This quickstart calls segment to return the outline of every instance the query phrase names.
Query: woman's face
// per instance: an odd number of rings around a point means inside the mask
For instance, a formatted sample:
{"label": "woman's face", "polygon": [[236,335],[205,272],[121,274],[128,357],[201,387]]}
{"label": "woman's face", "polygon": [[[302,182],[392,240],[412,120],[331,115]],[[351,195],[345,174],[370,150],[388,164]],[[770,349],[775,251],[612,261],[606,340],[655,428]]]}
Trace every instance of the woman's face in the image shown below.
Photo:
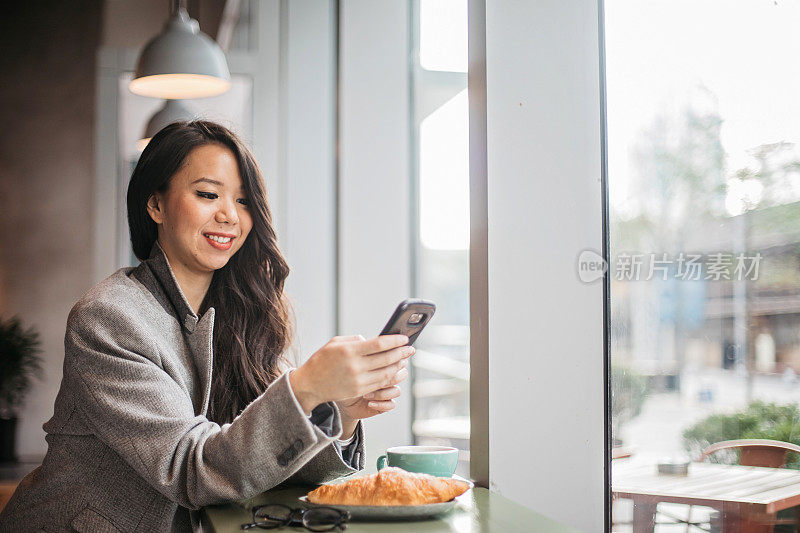
{"label": "woman's face", "polygon": [[172,267],[198,275],[209,274],[225,265],[241,247],[252,227],[252,219],[247,207],[247,200],[235,156],[228,148],[218,144],[210,144],[195,148],[189,153],[180,169],[172,176],[166,192],[154,194],[148,202],[148,212],[158,226],[158,240],[169,259]]}

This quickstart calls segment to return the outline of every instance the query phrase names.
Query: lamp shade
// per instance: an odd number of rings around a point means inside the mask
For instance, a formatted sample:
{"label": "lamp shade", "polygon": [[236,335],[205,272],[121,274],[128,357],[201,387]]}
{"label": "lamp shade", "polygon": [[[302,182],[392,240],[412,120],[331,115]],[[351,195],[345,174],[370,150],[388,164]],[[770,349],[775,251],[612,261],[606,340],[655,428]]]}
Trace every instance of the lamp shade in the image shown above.
{"label": "lamp shade", "polygon": [[133,93],[145,96],[169,99],[196,98],[218,95],[231,88],[230,75],[224,54],[216,42],[199,30],[199,25],[196,20],[190,18],[186,10],[182,7],[177,9],[164,26],[163,31],[151,40],[144,48],[138,59],[134,78],[129,87]]}
{"label": "lamp shade", "polygon": [[153,115],[148,122],[144,132],[143,138],[137,141],[137,149],[141,152],[156,133],[171,123],[185,121],[189,121],[195,118],[195,112],[181,100],[166,100],[162,108]]}

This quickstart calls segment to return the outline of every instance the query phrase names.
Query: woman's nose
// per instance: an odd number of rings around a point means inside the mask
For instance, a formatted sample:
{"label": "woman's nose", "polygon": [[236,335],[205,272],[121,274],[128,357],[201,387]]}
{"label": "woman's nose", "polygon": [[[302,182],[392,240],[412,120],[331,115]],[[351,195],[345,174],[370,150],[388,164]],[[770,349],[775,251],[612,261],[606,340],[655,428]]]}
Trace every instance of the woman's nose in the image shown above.
{"label": "woman's nose", "polygon": [[232,202],[224,202],[220,204],[220,208],[217,210],[215,218],[218,223],[223,223],[238,224],[239,220],[235,202],[231,201]]}

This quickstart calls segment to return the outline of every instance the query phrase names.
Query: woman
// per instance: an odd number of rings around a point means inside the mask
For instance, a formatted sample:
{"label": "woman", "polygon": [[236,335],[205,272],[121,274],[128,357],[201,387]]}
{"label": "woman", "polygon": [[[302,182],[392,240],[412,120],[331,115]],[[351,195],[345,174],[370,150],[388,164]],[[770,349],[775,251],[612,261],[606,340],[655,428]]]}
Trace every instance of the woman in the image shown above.
{"label": "woman", "polygon": [[0,517],[0,531],[184,531],[198,527],[198,509],[206,505],[251,497],[284,481],[323,482],[364,468],[363,433],[359,420],[390,410],[407,373],[405,359],[413,353],[405,336],[335,337],[298,368],[287,371],[283,355],[290,342],[289,312],[282,288],[289,270],[277,246],[260,171],[248,149],[227,129],[209,122],[173,123],[154,136],[140,158],[128,189],[128,218],[134,253],[143,261],[138,267],[121,269],[88,292],[72,309],[66,326],[64,375],[52,418],[44,426],[49,447],[42,465],[23,480]]}

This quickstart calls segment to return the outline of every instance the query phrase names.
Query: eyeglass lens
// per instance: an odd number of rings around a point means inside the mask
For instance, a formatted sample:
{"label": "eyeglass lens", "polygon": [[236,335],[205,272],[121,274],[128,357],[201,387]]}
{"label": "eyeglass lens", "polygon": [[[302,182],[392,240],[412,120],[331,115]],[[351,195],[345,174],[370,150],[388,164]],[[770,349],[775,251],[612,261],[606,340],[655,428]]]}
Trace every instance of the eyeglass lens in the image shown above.
{"label": "eyeglass lens", "polygon": [[314,508],[306,511],[303,516],[303,523],[306,528],[312,531],[317,532],[330,531],[340,526],[346,521],[346,517],[338,510],[330,508]]}
{"label": "eyeglass lens", "polygon": [[254,522],[258,523],[260,526],[268,528],[276,528],[286,524],[290,521],[290,517],[292,512],[291,508],[287,506],[278,504],[260,506],[254,510]]}

